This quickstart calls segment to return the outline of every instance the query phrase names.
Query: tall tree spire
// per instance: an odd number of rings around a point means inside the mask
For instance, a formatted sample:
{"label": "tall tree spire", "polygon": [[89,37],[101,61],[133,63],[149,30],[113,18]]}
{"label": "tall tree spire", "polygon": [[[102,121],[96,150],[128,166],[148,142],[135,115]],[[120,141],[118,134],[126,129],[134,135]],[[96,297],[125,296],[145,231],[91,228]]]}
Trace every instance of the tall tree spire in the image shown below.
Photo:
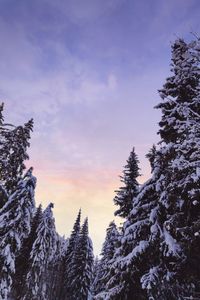
{"label": "tall tree spire", "polygon": [[67,300],[70,296],[70,288],[71,284],[70,271],[72,267],[74,253],[78,243],[80,231],[81,211],[81,209],[80,209],[77,216],[76,220],[74,224],[72,232],[70,236],[66,253],[64,261],[65,266],[63,282],[65,282],[63,284],[62,299],[66,299]]}
{"label": "tall tree spire", "polygon": [[0,293],[1,299],[7,299],[8,294],[10,291],[12,283],[12,278],[15,272],[15,257],[20,251],[23,239],[27,237],[30,232],[31,228],[31,223],[32,217],[35,207],[34,193],[36,182],[36,178],[32,176],[32,168],[25,174],[24,178],[19,181],[15,192],[11,195],[6,203],[0,211]]}
{"label": "tall tree spire", "polygon": [[112,221],[109,225],[106,231],[106,236],[105,241],[102,248],[100,261],[98,263],[98,272],[97,272],[94,284],[95,295],[95,299],[103,299],[104,297],[104,292],[106,288],[106,285],[110,278],[110,269],[115,259],[114,257],[117,250],[118,245],[119,241],[119,233],[117,229],[116,225],[114,221]]}
{"label": "tall tree spire", "polygon": [[92,274],[93,270],[93,263],[94,259],[93,252],[93,248],[91,240],[88,235],[88,219],[86,218],[81,229],[80,235],[77,246],[75,250],[72,264],[72,268],[70,271],[70,277],[71,281],[70,288],[70,295],[69,299],[77,300],[75,299],[83,300],[88,299],[91,295]]}
{"label": "tall tree spire", "polygon": [[118,210],[116,210],[115,215],[125,218],[128,216],[133,206],[133,199],[138,193],[138,189],[139,185],[137,181],[137,177],[140,175],[139,172],[138,162],[139,163],[136,153],[135,155],[135,149],[133,148],[128,159],[123,171],[123,176],[121,176],[121,182],[125,185],[122,187],[117,191],[116,192],[117,194],[114,199],[114,203],[119,206]]}
{"label": "tall tree spire", "polygon": [[115,256],[115,261],[111,269],[113,275],[107,284],[108,291],[106,296],[116,299],[145,299],[149,298],[166,300],[171,299],[183,299],[191,297],[199,298],[200,290],[200,264],[198,250],[200,246],[200,207],[199,203],[200,189],[200,147],[200,128],[199,124],[200,114],[200,62],[199,41],[188,44],[179,38],[172,46],[172,76],[166,79],[166,83],[160,93],[163,101],[156,107],[162,109],[162,117],[159,132],[161,140],[159,149],[152,149],[148,156],[152,166],[152,177],[141,188],[138,195],[133,202],[133,208],[124,224],[121,244]]}
{"label": "tall tree spire", "polygon": [[26,285],[25,292],[23,299],[26,300],[32,299],[33,300],[46,300],[48,291],[47,290],[47,284],[46,286],[49,263],[51,263],[56,252],[57,240],[57,236],[55,228],[55,222],[52,211],[53,205],[51,202],[44,211],[42,218],[38,226],[36,231],[37,237],[33,245],[32,250],[30,256],[30,268],[26,278],[25,285]]}

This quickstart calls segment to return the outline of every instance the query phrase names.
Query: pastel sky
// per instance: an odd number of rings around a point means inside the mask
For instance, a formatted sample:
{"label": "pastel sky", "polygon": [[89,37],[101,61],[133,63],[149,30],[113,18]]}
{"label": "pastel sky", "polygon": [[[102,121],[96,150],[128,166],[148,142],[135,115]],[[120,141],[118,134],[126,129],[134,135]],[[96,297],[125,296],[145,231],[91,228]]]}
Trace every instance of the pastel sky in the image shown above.
{"label": "pastel sky", "polygon": [[133,146],[139,156],[142,175],[139,182],[144,182],[150,175],[149,164],[145,156],[152,144],[158,141],[157,132],[160,113],[153,108],[160,100],[157,90],[161,87],[170,69],[170,45],[177,37],[192,38],[191,31],[200,33],[200,0],[55,0],[0,0],[0,99],[5,102],[5,114],[7,121],[20,124],[33,117],[35,124],[31,142],[29,165],[34,166],[34,173],[37,178],[36,200],[45,206],[50,201],[55,203],[54,213],[58,232],[69,236],[79,208],[83,210],[83,217],[89,216],[90,234],[94,242],[95,253],[99,253],[105,236],[105,229],[114,218],[113,214],[114,210],[113,202],[114,192],[120,185],[119,176]]}

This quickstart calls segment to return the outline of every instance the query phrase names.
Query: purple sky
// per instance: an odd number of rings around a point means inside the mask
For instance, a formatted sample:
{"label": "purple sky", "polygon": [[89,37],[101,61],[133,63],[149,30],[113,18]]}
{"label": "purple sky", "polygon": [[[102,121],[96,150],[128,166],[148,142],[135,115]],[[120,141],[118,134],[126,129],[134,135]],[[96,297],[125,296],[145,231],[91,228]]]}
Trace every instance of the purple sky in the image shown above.
{"label": "purple sky", "polygon": [[134,146],[141,162],[142,175],[140,183],[150,176],[149,164],[145,156],[152,144],[158,140],[157,133],[160,113],[152,108],[160,101],[157,91],[162,85],[170,69],[170,45],[177,37],[192,38],[191,31],[200,33],[199,17],[200,9],[200,0],[83,0],[0,0],[0,97],[6,103],[5,113],[7,120],[16,124],[22,124],[32,117],[36,120],[30,150],[31,164],[38,179],[36,194],[37,203],[42,202],[45,206],[50,200],[56,204],[54,210],[58,232],[68,236],[79,208],[82,207],[84,217],[88,214],[91,234],[95,248],[95,253],[99,253],[108,223],[113,220],[113,193],[120,185],[118,177],[133,146]]}

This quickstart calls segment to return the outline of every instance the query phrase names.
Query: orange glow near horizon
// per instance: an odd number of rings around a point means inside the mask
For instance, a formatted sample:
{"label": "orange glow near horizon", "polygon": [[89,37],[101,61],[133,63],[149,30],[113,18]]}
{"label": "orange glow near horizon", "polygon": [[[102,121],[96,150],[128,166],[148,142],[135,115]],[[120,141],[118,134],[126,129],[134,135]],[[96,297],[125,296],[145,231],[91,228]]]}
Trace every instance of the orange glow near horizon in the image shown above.
{"label": "orange glow near horizon", "polygon": [[[65,237],[69,237],[79,209],[81,208],[82,212],[82,222],[86,216],[89,218],[89,232],[93,242],[95,255],[99,255],[105,238],[106,229],[110,223],[114,218],[119,225],[123,220],[114,217],[115,207],[113,203],[113,199],[115,195],[114,191],[121,186],[120,180],[118,175],[121,173],[119,169],[92,169],[88,171],[81,169],[71,169],[67,171],[48,171],[47,165],[43,166],[37,163],[32,162],[33,166],[35,163],[34,174],[37,178],[36,197],[36,204],[42,203],[44,209],[50,201],[54,203],[54,213],[57,231],[61,235],[65,235]],[[140,176],[140,183],[146,180],[145,176]]]}

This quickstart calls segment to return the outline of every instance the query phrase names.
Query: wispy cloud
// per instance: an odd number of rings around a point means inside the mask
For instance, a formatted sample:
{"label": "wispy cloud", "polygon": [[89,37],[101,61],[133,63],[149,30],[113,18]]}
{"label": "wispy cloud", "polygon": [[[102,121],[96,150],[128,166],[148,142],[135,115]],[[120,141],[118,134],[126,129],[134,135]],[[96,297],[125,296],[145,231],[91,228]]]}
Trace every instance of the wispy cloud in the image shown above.
{"label": "wispy cloud", "polygon": [[[20,1],[16,4],[14,0],[9,1],[1,0],[0,5],[0,98],[6,102],[6,116],[12,123],[25,123],[29,118],[34,117],[35,125],[30,153],[31,159],[30,163],[35,167],[35,173],[38,177],[37,198],[45,203],[50,200],[55,201],[55,212],[59,231],[64,233],[66,228],[68,233],[79,207],[83,206],[91,221],[92,233],[99,249],[104,233],[103,229],[96,238],[95,228],[96,220],[102,221],[105,227],[113,217],[112,191],[120,185],[118,176],[134,145],[141,161],[142,174],[141,183],[150,175],[150,169],[145,154],[154,142],[158,140],[156,134],[160,113],[152,108],[159,102],[157,91],[162,85],[169,72],[170,52],[169,46],[174,34],[188,36],[188,30],[199,31],[199,2],[194,0],[188,1],[176,0],[164,1],[156,0],[153,4],[145,0],[139,1],[113,0],[104,1],[96,0],[77,1],[51,0]],[[66,215],[69,220],[66,225]]]}

